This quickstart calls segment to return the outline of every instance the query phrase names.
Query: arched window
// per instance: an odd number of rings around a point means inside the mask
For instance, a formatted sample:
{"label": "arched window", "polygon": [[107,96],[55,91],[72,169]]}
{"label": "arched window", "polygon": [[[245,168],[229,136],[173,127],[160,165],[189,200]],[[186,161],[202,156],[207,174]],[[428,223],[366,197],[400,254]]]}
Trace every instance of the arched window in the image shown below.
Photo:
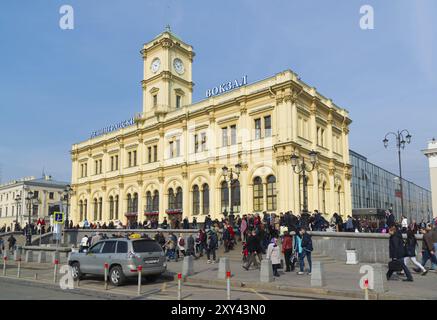
{"label": "arched window", "polygon": [[263,188],[262,179],[259,177],[255,177],[253,181],[253,210],[256,211],[262,211],[263,209]]}
{"label": "arched window", "polygon": [[114,198],[115,197],[111,196],[109,198],[109,219],[112,220],[114,219]]}
{"label": "arched window", "polygon": [[132,204],[132,210],[133,208],[132,212],[137,213],[138,213],[138,193],[134,193]]}
{"label": "arched window", "polygon": [[175,197],[174,192],[172,188],[171,187],[168,191],[168,209],[171,210],[175,208]]}
{"label": "arched window", "polygon": [[159,194],[158,190],[155,190],[153,196],[153,202],[152,211],[156,211],[155,212],[159,211]]}
{"label": "arched window", "polygon": [[83,201],[81,200],[80,199],[79,204],[80,220],[81,221],[83,221],[83,212],[84,214],[83,207]]}
{"label": "arched window", "polygon": [[221,212],[225,212],[226,210],[229,214],[229,194],[228,183],[225,181],[224,180],[221,184]]}
{"label": "arched window", "polygon": [[152,196],[150,191],[149,190],[146,194],[146,212],[151,212],[152,210]]}
{"label": "arched window", "polygon": [[132,197],[131,194],[128,194],[127,197],[127,209],[128,213],[129,213],[133,212],[133,208],[132,203],[133,205],[132,201]]}
{"label": "arched window", "polygon": [[200,210],[200,194],[198,185],[194,185],[193,188],[192,192],[193,196],[192,207],[193,205],[193,214],[195,215],[199,214]]}
{"label": "arched window", "polygon": [[115,219],[117,220],[119,217],[119,197],[117,194],[115,197]]}
{"label": "arched window", "polygon": [[93,215],[93,221],[96,221],[97,220],[98,210],[98,202],[97,198],[94,198],[94,206],[93,210],[94,208]]}
{"label": "arched window", "polygon": [[176,189],[176,198],[175,209],[182,209],[183,201],[183,194],[181,186]]}
{"label": "arched window", "polygon": [[232,208],[234,213],[239,212],[240,212],[241,201],[240,198],[240,184],[238,180],[234,180],[231,184],[231,198]]}
{"label": "arched window", "polygon": [[84,220],[87,219],[87,208],[88,210],[87,204],[88,202],[86,198],[84,201]]}
{"label": "arched window", "polygon": [[275,176],[271,175],[267,177],[267,210],[270,211],[275,211],[277,208],[277,204],[276,185],[276,180]]}
{"label": "arched window", "polygon": [[104,220],[101,218],[103,218],[102,213],[103,207],[102,209],[103,205],[103,200],[101,196],[99,199],[99,219],[100,221]]}
{"label": "arched window", "polygon": [[209,214],[209,186],[208,184],[204,184],[202,189],[203,201],[202,199],[203,203],[202,204],[203,214]]}

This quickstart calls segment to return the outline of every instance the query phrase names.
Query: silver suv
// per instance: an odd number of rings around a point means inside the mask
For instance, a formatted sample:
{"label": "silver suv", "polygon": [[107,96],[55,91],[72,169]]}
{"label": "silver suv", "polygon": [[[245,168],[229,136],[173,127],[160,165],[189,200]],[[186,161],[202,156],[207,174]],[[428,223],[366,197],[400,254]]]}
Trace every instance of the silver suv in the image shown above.
{"label": "silver suv", "polygon": [[71,252],[68,262],[72,269],[72,275],[75,280],[80,279],[86,274],[99,275],[103,275],[106,262],[109,267],[109,279],[112,284],[116,286],[120,286],[125,282],[127,277],[131,277],[138,276],[138,266],[142,266],[142,276],[145,276],[146,280],[153,281],[166,271],[166,259],[163,251],[161,247],[156,241],[149,239],[123,239],[117,238],[113,239],[106,239],[98,242],[84,252]]}

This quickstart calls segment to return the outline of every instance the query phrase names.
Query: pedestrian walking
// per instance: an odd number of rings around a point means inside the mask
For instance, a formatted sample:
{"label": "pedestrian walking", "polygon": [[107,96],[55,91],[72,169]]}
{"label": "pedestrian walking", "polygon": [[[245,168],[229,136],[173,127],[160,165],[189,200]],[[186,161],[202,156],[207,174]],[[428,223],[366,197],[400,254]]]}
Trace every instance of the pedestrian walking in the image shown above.
{"label": "pedestrian walking", "polygon": [[13,253],[13,252],[15,249],[16,241],[17,241],[15,237],[14,237],[12,233],[8,239],[7,238],[8,244],[8,248],[9,252]]}
{"label": "pedestrian walking", "polygon": [[[208,231],[207,242],[207,263],[216,263],[216,251],[218,243],[218,238],[216,232],[215,232],[211,230]],[[211,254],[213,259],[211,262]]]}
{"label": "pedestrian walking", "polygon": [[311,254],[313,250],[312,239],[310,235],[306,232],[305,228],[298,228],[295,238],[295,250],[298,256],[300,269],[298,273],[300,275],[304,275],[305,265],[304,259],[307,258],[308,266],[309,267],[308,271],[308,275],[311,275],[312,269],[312,263]]}
{"label": "pedestrian walking", "polygon": [[423,238],[422,251],[422,266],[425,267],[428,260],[431,260],[431,270],[435,270],[434,269],[437,264],[437,259],[435,255],[435,252],[433,240],[433,231],[430,224],[428,224],[425,229],[421,229],[421,233],[423,234]]}
{"label": "pedestrian walking", "polygon": [[406,257],[404,259],[404,263],[406,266],[409,259],[416,267],[422,271],[422,275],[426,275],[428,271],[416,260],[416,255],[417,239],[416,241],[414,230],[411,229],[407,231],[407,237],[405,245],[405,246]]}
{"label": "pedestrian walking", "polygon": [[242,265],[244,269],[249,270],[250,267],[252,263],[254,264],[257,269],[258,265],[258,262],[256,261],[256,257],[258,257],[260,263],[262,259],[261,254],[262,250],[255,230],[252,230],[251,234],[252,235],[248,236],[247,243],[247,248],[249,257],[248,257],[246,265]]}
{"label": "pedestrian walking", "polygon": [[408,281],[412,282],[413,278],[408,268],[404,262],[405,253],[404,244],[402,237],[402,233],[394,226],[389,228],[390,239],[389,242],[389,255],[392,260],[389,264],[389,269],[386,275],[388,281],[394,272],[403,270],[407,278],[402,281]]}

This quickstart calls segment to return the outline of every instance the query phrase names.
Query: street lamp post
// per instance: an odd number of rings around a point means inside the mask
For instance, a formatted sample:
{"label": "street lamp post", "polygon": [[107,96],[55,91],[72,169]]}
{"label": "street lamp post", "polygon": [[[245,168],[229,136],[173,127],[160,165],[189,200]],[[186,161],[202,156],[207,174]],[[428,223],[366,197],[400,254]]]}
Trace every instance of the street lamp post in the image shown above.
{"label": "street lamp post", "polygon": [[396,145],[398,152],[399,175],[400,181],[400,185],[401,205],[401,216],[405,215],[404,214],[404,209],[403,186],[402,171],[401,154],[401,150],[403,150],[404,149],[406,144],[410,144],[412,136],[411,135],[408,130],[404,129],[405,130],[394,132],[388,132],[383,140],[384,147],[387,148],[389,142],[388,138],[391,134],[392,135],[396,138]]}
{"label": "street lamp post", "polygon": [[32,241],[31,226],[30,228],[31,222],[31,216],[32,206],[33,202],[32,201],[34,198],[34,194],[32,191],[28,191],[26,198],[25,198],[27,202],[29,207],[28,218],[28,224],[26,234],[26,245],[30,246]]}
{"label": "street lamp post", "polygon": [[[225,166],[222,169],[222,175],[227,183],[229,179],[229,200],[230,212],[230,216],[232,216],[234,212],[233,213],[232,196],[232,184],[238,181],[241,171],[241,167],[243,166],[239,163],[237,163],[234,170]],[[223,213],[226,218],[227,213],[225,208],[225,210]],[[235,174],[236,178],[233,178]]]}
{"label": "street lamp post", "polygon": [[21,196],[19,195],[17,195],[15,199],[16,203],[16,218],[15,227],[15,231],[19,231],[17,230],[18,224],[19,209],[19,205],[21,200]]}
{"label": "street lamp post", "polygon": [[308,207],[307,184],[307,173],[312,171],[316,168],[317,158],[318,153],[312,149],[309,153],[311,165],[311,167],[306,164],[304,156],[299,164],[299,158],[295,153],[291,157],[291,164],[295,173],[302,177],[303,185],[303,212],[308,214]]}
{"label": "street lamp post", "polygon": [[69,200],[71,195],[72,189],[70,185],[67,185],[64,190],[64,199],[66,202],[66,216],[65,225],[65,229],[68,229],[69,227]]}

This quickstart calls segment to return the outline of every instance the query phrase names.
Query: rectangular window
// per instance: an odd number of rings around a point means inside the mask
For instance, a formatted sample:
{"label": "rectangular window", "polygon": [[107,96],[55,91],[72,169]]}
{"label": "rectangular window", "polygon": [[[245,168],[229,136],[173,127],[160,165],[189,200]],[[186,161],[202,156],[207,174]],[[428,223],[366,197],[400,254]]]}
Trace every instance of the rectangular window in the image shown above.
{"label": "rectangular window", "polygon": [[157,94],[153,95],[153,106],[156,107],[157,105],[157,95],[155,95]]}
{"label": "rectangular window", "polygon": [[111,156],[110,159],[110,164],[111,162],[110,167],[111,171],[114,171],[114,156]]}
{"label": "rectangular window", "polygon": [[49,199],[52,200],[54,199],[54,192],[49,192]]}
{"label": "rectangular window", "polygon": [[128,167],[131,167],[132,165],[132,153],[130,152],[128,152]]}
{"label": "rectangular window", "polygon": [[157,145],[155,145],[154,147],[153,145],[154,158],[154,162],[157,162]]}
{"label": "rectangular window", "polygon": [[34,193],[33,194],[35,199],[37,199],[39,195],[39,191],[34,191]]}
{"label": "rectangular window", "polygon": [[117,154],[115,157],[115,170],[118,170],[119,163],[118,158],[119,158]]}
{"label": "rectangular window", "polygon": [[270,116],[265,116],[264,119],[265,136],[266,137],[271,137],[272,133],[271,122],[271,116],[269,115]]}
{"label": "rectangular window", "polygon": [[171,141],[169,143],[169,157],[172,158],[174,157],[174,143],[175,142]]}
{"label": "rectangular window", "polygon": [[148,163],[151,163],[152,161],[152,147],[148,147]]}
{"label": "rectangular window", "polygon": [[98,173],[98,162],[99,161],[95,160],[95,175],[99,174]]}
{"label": "rectangular window", "polygon": [[102,174],[102,159],[100,159],[99,162],[99,173]]}
{"label": "rectangular window", "polygon": [[231,135],[231,145],[236,145],[237,143],[237,136],[236,125],[232,125],[231,127],[230,125]]}
{"label": "rectangular window", "polygon": [[223,127],[225,128],[222,128],[222,147],[224,147],[228,145],[228,134],[227,127]]}
{"label": "rectangular window", "polygon": [[87,163],[85,163],[84,166],[84,176],[87,177]]}
{"label": "rectangular window", "polygon": [[201,136],[201,150],[204,151],[206,150],[206,133],[202,133]]}
{"label": "rectangular window", "polygon": [[133,151],[133,166],[137,166],[137,151]]}
{"label": "rectangular window", "polygon": [[258,140],[256,139],[261,139],[261,118],[260,120],[259,118],[254,120],[255,122],[255,139]]}
{"label": "rectangular window", "polygon": [[179,157],[180,155],[180,140],[176,140],[176,156]]}
{"label": "rectangular window", "polygon": [[195,134],[194,137],[194,153],[198,153],[199,149],[199,147],[198,134]]}
{"label": "rectangular window", "polygon": [[180,95],[176,95],[176,107],[178,110],[181,106],[181,97]]}

